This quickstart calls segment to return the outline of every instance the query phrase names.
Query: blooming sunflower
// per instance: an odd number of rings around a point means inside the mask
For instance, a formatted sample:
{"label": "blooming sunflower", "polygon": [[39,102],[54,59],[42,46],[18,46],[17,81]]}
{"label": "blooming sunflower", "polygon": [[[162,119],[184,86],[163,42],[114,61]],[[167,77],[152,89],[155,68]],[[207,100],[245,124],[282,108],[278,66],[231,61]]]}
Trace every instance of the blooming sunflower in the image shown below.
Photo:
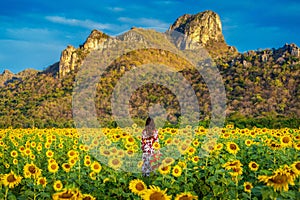
{"label": "blooming sunflower", "polygon": [[147,190],[147,186],[146,185],[142,180],[138,179],[133,179],[135,180],[131,180],[129,183],[129,188],[131,191],[131,192],[140,196]]}
{"label": "blooming sunflower", "polygon": [[51,150],[47,150],[46,155],[48,158],[52,158],[54,156],[54,152]]}
{"label": "blooming sunflower", "polygon": [[47,183],[47,181],[46,177],[39,177],[37,180],[37,185],[43,185],[41,186],[46,187]]}
{"label": "blooming sunflower", "polygon": [[198,198],[198,197],[193,195],[189,192],[185,192],[183,193],[177,194],[174,200],[197,200]]}
{"label": "blooming sunflower", "polygon": [[167,189],[163,190],[162,191],[159,187],[155,186],[150,186],[150,189],[147,189],[145,193],[143,193],[142,198],[144,200],[154,200],[152,199],[159,200],[171,200],[171,196],[168,196],[166,193]]}
{"label": "blooming sunflower", "polygon": [[196,152],[196,149],[193,147],[189,147],[187,150],[188,155],[191,156]]}
{"label": "blooming sunflower", "polygon": [[226,146],[227,147],[227,151],[232,154],[237,154],[237,153],[240,149],[236,143],[232,142],[228,142]]}
{"label": "blooming sunflower", "polygon": [[196,163],[194,164],[198,163],[199,159],[200,159],[199,156],[193,156],[191,159],[193,163]]}
{"label": "blooming sunflower", "polygon": [[2,180],[2,184],[7,187],[8,186],[9,188],[13,188],[20,184],[22,177],[17,175],[15,175],[15,174],[12,170],[10,173],[2,175],[1,180]]}
{"label": "blooming sunflower", "polygon": [[96,179],[97,174],[96,173],[92,171],[92,172],[89,173],[89,177],[93,180],[97,180]]}
{"label": "blooming sunflower", "polygon": [[172,175],[176,177],[177,177],[181,176],[182,172],[182,168],[178,165],[175,165],[172,170]]}
{"label": "blooming sunflower", "polygon": [[23,167],[24,175],[25,178],[38,178],[41,174],[41,169],[38,168],[35,164],[31,163],[32,164],[27,164]]}
{"label": "blooming sunflower", "polygon": [[72,166],[68,163],[64,163],[63,162],[62,167],[65,172],[70,172]]}
{"label": "blooming sunflower", "polygon": [[118,158],[113,158],[109,160],[108,165],[114,169],[119,169],[122,165],[122,161]]}
{"label": "blooming sunflower", "polygon": [[99,165],[101,164],[96,161],[94,161],[91,165],[90,167],[92,171],[97,172],[95,173],[99,173],[101,171],[102,167],[103,166]]}
{"label": "blooming sunflower", "polygon": [[53,184],[53,188],[55,191],[59,191],[63,189],[63,185],[61,181],[60,180],[56,180]]}
{"label": "blooming sunflower", "polygon": [[259,164],[255,163],[257,162],[251,161],[248,166],[249,166],[250,170],[253,171],[257,171],[259,167]]}
{"label": "blooming sunflower", "polygon": [[249,147],[253,144],[253,141],[252,140],[246,139],[245,141],[245,145]]}
{"label": "blooming sunflower", "polygon": [[287,147],[292,146],[292,138],[290,136],[286,135],[284,137],[283,135],[280,139],[282,146]]}
{"label": "blooming sunflower", "polygon": [[296,174],[297,178],[300,174],[300,161],[297,161],[295,162],[291,165],[292,171]]}
{"label": "blooming sunflower", "polygon": [[251,190],[253,187],[252,183],[248,182],[244,182],[243,186],[244,184],[244,191],[250,193],[251,193]]}
{"label": "blooming sunflower", "polygon": [[238,160],[233,160],[235,161],[231,161],[227,162],[221,166],[223,167],[227,170],[229,170],[233,168],[240,167],[242,166],[241,162]]}
{"label": "blooming sunflower", "polygon": [[176,161],[174,159],[170,157],[166,157],[162,162],[163,162],[163,164],[167,165],[171,165]]}
{"label": "blooming sunflower", "polygon": [[48,171],[52,173],[56,173],[58,171],[59,167],[57,163],[55,162],[51,162],[53,163],[48,163]]}
{"label": "blooming sunflower", "polygon": [[153,148],[156,150],[159,150],[160,148],[160,144],[158,142],[154,142],[153,144]]}
{"label": "blooming sunflower", "polygon": [[15,158],[19,155],[18,154],[16,150],[12,150],[10,154],[11,156],[11,157]]}
{"label": "blooming sunflower", "polygon": [[169,174],[171,169],[170,165],[165,165],[163,164],[159,166],[159,172],[163,175]]}
{"label": "blooming sunflower", "polygon": [[82,199],[83,200],[96,200],[96,198],[89,194],[83,194]]}
{"label": "blooming sunflower", "polygon": [[52,195],[52,199],[55,200],[70,199],[70,200],[83,199],[83,196],[79,190],[80,189],[74,188],[67,188],[69,189],[64,189],[64,190],[58,193],[56,193]]}
{"label": "blooming sunflower", "polygon": [[290,172],[287,171],[287,170],[280,168],[275,171],[272,176],[268,176],[264,175],[258,176],[258,180],[261,182],[263,182],[268,186],[270,186],[274,188],[274,191],[278,191],[276,190],[282,191],[282,188],[284,191],[288,191],[289,187],[289,183],[290,185],[294,185],[294,181],[293,176],[291,176]]}

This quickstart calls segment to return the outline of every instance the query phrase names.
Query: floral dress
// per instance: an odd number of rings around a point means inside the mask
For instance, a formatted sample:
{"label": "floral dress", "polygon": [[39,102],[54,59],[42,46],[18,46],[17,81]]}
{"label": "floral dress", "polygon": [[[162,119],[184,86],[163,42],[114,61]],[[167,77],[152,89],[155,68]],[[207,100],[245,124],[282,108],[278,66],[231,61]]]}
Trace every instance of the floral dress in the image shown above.
{"label": "floral dress", "polygon": [[153,135],[153,136],[146,138],[147,134],[146,135],[146,130],[143,130],[142,135],[141,148],[143,152],[142,156],[143,162],[142,168],[142,172],[144,176],[149,176],[151,171],[153,171],[153,168],[152,163],[156,161],[155,158],[156,160],[155,156],[157,152],[155,151],[153,147],[153,143],[157,142],[158,143],[159,141],[158,136],[158,132],[157,130],[153,130],[155,131]]}

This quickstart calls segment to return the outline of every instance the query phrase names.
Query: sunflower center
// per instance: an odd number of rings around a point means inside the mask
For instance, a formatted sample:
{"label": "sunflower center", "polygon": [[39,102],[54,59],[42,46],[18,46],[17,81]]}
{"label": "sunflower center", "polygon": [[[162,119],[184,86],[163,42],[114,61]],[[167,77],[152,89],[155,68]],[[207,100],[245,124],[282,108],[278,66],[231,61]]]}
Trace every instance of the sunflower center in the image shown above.
{"label": "sunflower center", "polygon": [[298,170],[300,170],[300,162],[298,162],[295,166],[297,169]]}
{"label": "sunflower center", "polygon": [[74,195],[70,192],[68,191],[64,193],[59,196],[60,198],[65,199],[69,199]]}
{"label": "sunflower center", "polygon": [[164,195],[160,192],[154,192],[154,193],[150,195],[150,200],[165,200],[165,199]]}
{"label": "sunflower center", "polygon": [[56,169],[56,165],[54,164],[52,164],[51,167],[51,169],[55,170]]}
{"label": "sunflower center", "polygon": [[288,137],[284,137],[282,141],[284,142],[282,143],[289,143],[289,141],[290,141]]}
{"label": "sunflower center", "polygon": [[44,185],[45,184],[45,180],[43,179],[41,179],[39,180],[40,184]]}
{"label": "sunflower center", "polygon": [[257,166],[254,162],[252,165],[252,168],[257,168]]}
{"label": "sunflower center", "polygon": [[272,182],[279,184],[285,183],[287,180],[287,175],[283,174],[285,175],[279,175],[274,178],[271,179]]}
{"label": "sunflower center", "polygon": [[175,173],[179,173],[179,169],[178,171],[177,167],[174,171]]}
{"label": "sunflower center", "polygon": [[27,169],[33,174],[36,172],[36,168],[33,166],[31,166]]}
{"label": "sunflower center", "polygon": [[13,174],[10,174],[7,178],[7,182],[10,182],[11,183],[16,181],[17,180]]}
{"label": "sunflower center", "polygon": [[141,183],[137,183],[136,185],[136,189],[139,191],[141,191],[145,189],[144,185]]}
{"label": "sunflower center", "polygon": [[186,195],[182,196],[178,199],[181,200],[189,200],[191,199],[187,196],[189,195]]}
{"label": "sunflower center", "polygon": [[95,164],[97,165],[94,165],[94,169],[96,169],[96,170],[100,168],[99,165]]}
{"label": "sunflower center", "polygon": [[91,197],[84,197],[83,200],[91,200]]}
{"label": "sunflower center", "polygon": [[249,190],[251,189],[251,186],[250,185],[246,185],[246,189]]}
{"label": "sunflower center", "polygon": [[113,166],[114,165],[118,165],[119,164],[119,160],[115,159],[112,161]]}
{"label": "sunflower center", "polygon": [[230,144],[230,149],[234,150],[238,149],[237,148],[235,144]]}

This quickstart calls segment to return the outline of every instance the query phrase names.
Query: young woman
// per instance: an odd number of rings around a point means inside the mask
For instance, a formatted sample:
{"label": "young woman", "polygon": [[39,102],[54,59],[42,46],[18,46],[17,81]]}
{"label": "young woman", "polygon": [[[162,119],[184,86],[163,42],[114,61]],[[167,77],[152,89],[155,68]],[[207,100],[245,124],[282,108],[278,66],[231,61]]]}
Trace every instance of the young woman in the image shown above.
{"label": "young woman", "polygon": [[148,117],[146,121],[145,129],[142,131],[142,135],[141,148],[143,153],[142,156],[143,161],[142,170],[143,176],[150,176],[150,172],[154,170],[157,166],[153,164],[158,161],[158,160],[157,156],[161,153],[159,152],[154,150],[153,145],[156,141],[157,143],[159,142],[158,135],[158,131],[156,130],[154,121],[152,118]]}

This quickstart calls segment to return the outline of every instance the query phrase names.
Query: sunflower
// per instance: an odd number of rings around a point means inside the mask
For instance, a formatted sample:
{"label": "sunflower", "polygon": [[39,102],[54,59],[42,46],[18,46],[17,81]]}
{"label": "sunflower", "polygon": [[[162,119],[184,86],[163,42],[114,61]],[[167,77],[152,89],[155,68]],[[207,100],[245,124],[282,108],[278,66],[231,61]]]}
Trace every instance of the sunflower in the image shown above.
{"label": "sunflower", "polygon": [[290,136],[286,135],[284,137],[283,135],[280,139],[282,146],[287,147],[292,146],[292,138]]}
{"label": "sunflower", "polygon": [[70,172],[72,166],[68,163],[64,163],[63,162],[62,167],[65,172]]}
{"label": "sunflower", "polygon": [[165,165],[171,165],[176,161],[172,158],[170,157],[168,157],[166,158],[162,161]]}
{"label": "sunflower", "polygon": [[63,185],[61,181],[59,180],[55,181],[53,184],[53,188],[55,191],[59,191],[63,189]]}
{"label": "sunflower", "polygon": [[113,158],[109,160],[108,165],[114,169],[115,169],[115,170],[120,168],[122,164],[122,161],[118,158]]}
{"label": "sunflower", "polygon": [[99,173],[101,171],[102,167],[103,166],[99,165],[101,164],[96,161],[95,161],[91,164],[90,168],[91,166],[91,170],[97,173]]}
{"label": "sunflower", "polygon": [[36,179],[37,178],[41,175],[41,169],[38,168],[35,164],[31,163],[32,164],[27,164],[23,167],[24,175],[25,178],[31,178],[31,177]]}
{"label": "sunflower", "polygon": [[223,148],[223,144],[222,143],[218,143],[215,147],[216,152],[217,151],[219,151]]}
{"label": "sunflower", "polygon": [[299,143],[294,143],[294,148],[299,151],[300,149],[300,143],[298,142]]}
{"label": "sunflower", "polygon": [[17,159],[13,159],[13,164],[16,165],[18,164],[18,160]]}
{"label": "sunflower", "polygon": [[168,165],[165,165],[163,164],[159,166],[159,172],[163,175],[169,174],[171,169],[172,168]]}
{"label": "sunflower", "polygon": [[93,172],[93,171],[89,173],[89,177],[93,180],[96,180],[96,176],[97,176],[96,172]]}
{"label": "sunflower", "polygon": [[229,170],[235,168],[243,166],[242,165],[240,161],[238,160],[233,160],[235,161],[231,161],[227,162],[221,166],[223,167],[227,170]]}
{"label": "sunflower", "polygon": [[88,167],[91,165],[91,160],[89,159],[84,159],[84,164],[87,168]]}
{"label": "sunflower", "polygon": [[244,191],[250,193],[251,193],[251,190],[253,187],[252,183],[248,182],[244,182],[243,187],[244,185]]}
{"label": "sunflower", "polygon": [[19,155],[18,154],[16,150],[12,150],[10,154],[11,156],[11,157],[15,158]]}
{"label": "sunflower", "polygon": [[47,181],[46,177],[41,177],[37,179],[37,185],[43,185],[41,186],[46,187]]}
{"label": "sunflower", "polygon": [[178,164],[181,168],[185,169],[187,166],[186,162],[182,161],[179,161]]}
{"label": "sunflower", "polygon": [[133,179],[135,180],[131,180],[129,183],[129,188],[131,191],[131,192],[140,196],[147,190],[147,186],[146,185],[142,180],[138,179]]}
{"label": "sunflower", "polygon": [[176,196],[174,200],[197,200],[198,198],[198,197],[193,195],[189,192],[183,192],[185,193],[181,193],[177,195]]}
{"label": "sunflower", "polygon": [[57,163],[55,162],[51,162],[53,163],[49,163],[48,166],[48,171],[52,173],[56,173],[58,171],[59,167]]}
{"label": "sunflower", "polygon": [[27,156],[31,155],[31,153],[32,153],[30,148],[25,148],[27,149],[24,149],[23,153]]}
{"label": "sunflower", "polygon": [[9,188],[13,188],[20,184],[22,177],[17,175],[15,175],[15,174],[12,170],[10,173],[2,175],[1,180],[2,180],[2,184],[7,187],[8,186]]}
{"label": "sunflower", "polygon": [[248,166],[249,166],[250,170],[253,171],[257,171],[259,167],[259,164],[255,163],[257,162],[251,161]]}
{"label": "sunflower", "polygon": [[74,188],[67,188],[69,189],[65,189],[61,192],[53,194],[52,197],[53,200],[57,200],[70,199],[70,200],[83,199],[83,196],[79,190],[80,189]]}
{"label": "sunflower", "polygon": [[193,147],[189,147],[187,150],[188,155],[191,156],[196,152],[196,149]]}
{"label": "sunflower", "polygon": [[47,150],[46,155],[48,158],[52,158],[54,156],[54,152],[50,150]]}
{"label": "sunflower", "polygon": [[74,166],[76,164],[77,160],[74,158],[69,158],[68,163],[72,166]]}
{"label": "sunflower", "polygon": [[245,141],[245,145],[249,147],[253,144],[253,141],[252,140],[246,139]]}
{"label": "sunflower", "polygon": [[300,174],[300,161],[297,161],[295,162],[291,165],[292,171],[296,174],[297,178]]}
{"label": "sunflower", "polygon": [[200,158],[198,157],[200,156],[193,156],[191,159],[193,163],[197,164]]}
{"label": "sunflower", "polygon": [[172,175],[176,177],[177,177],[181,176],[182,172],[182,168],[178,165],[175,165],[172,170]]}
{"label": "sunflower", "polygon": [[230,175],[234,177],[237,177],[238,175],[242,175],[243,168],[241,167],[234,167],[230,169],[233,171],[228,173],[230,174]]}
{"label": "sunflower", "polygon": [[170,145],[172,143],[172,139],[171,138],[167,138],[169,139],[165,140],[165,144],[168,145]]}
{"label": "sunflower", "polygon": [[67,151],[69,152],[67,153],[69,157],[74,157],[78,155],[78,152],[74,150],[69,150],[71,151]]}
{"label": "sunflower", "polygon": [[96,198],[89,194],[83,194],[82,199],[83,200],[96,200]]}
{"label": "sunflower", "polygon": [[227,147],[227,151],[232,154],[237,154],[237,153],[240,149],[236,143],[232,142],[228,142],[226,146]]}
{"label": "sunflower", "polygon": [[269,186],[273,187],[275,192],[276,191],[279,190],[280,192],[283,188],[284,191],[288,191],[289,187],[289,184],[292,185],[296,184],[294,182],[293,176],[291,176],[290,172],[286,171],[288,170],[282,169],[280,168],[275,171],[272,176],[268,176],[264,175],[258,176],[258,180],[261,182],[263,182]]}
{"label": "sunflower", "polygon": [[193,146],[198,147],[200,143],[197,138],[196,140],[195,140],[192,142]]}
{"label": "sunflower", "polygon": [[171,196],[168,196],[166,193],[167,189],[163,190],[162,191],[159,187],[155,186],[150,186],[150,189],[146,189],[148,190],[142,195],[142,199],[145,200],[150,200],[154,199],[157,200],[171,200]]}
{"label": "sunflower", "polygon": [[154,142],[153,145],[154,150],[159,150],[160,148],[160,144],[158,142]]}

